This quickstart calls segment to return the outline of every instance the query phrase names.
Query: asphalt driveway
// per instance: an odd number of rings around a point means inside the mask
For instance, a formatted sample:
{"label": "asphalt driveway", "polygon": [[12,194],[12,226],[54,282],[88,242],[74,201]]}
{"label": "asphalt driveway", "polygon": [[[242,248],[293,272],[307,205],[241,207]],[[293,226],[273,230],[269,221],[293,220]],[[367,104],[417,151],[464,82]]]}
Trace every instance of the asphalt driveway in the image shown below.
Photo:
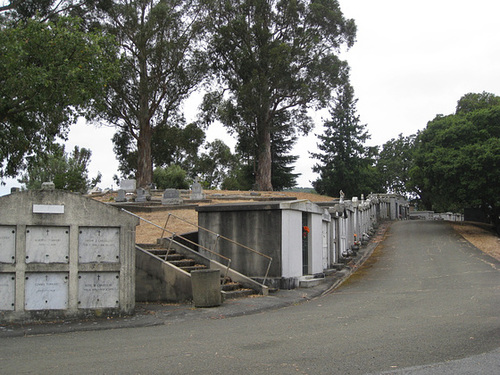
{"label": "asphalt driveway", "polygon": [[272,310],[224,319],[165,319],[162,324],[153,326],[17,337],[0,338],[0,369],[2,374],[42,373],[61,374],[75,373],[108,374],[358,374],[387,372],[420,374],[433,373],[499,373],[500,343],[500,285],[499,262],[485,255],[460,237],[445,222],[401,221],[393,224],[386,237],[363,266],[337,289],[325,290],[322,296],[310,299],[306,302]]}

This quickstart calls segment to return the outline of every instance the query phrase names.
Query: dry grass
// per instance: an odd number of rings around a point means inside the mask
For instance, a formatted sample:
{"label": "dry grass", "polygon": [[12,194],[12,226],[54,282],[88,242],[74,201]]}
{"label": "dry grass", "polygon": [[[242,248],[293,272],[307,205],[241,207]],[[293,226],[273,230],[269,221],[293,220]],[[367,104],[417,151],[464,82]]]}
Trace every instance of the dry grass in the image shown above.
{"label": "dry grass", "polygon": [[486,226],[478,226],[468,222],[458,223],[450,223],[454,229],[468,241],[483,252],[499,260],[500,260],[500,237],[494,233],[494,231]]}
{"label": "dry grass", "polygon": [[[158,238],[171,236],[173,233],[180,234],[198,230],[197,229],[198,216],[194,206],[191,208],[181,209],[177,209],[170,211],[160,211],[148,213],[141,213],[138,215],[158,226],[155,226],[142,221],[136,231],[136,243],[155,243]],[[205,190],[204,192],[209,202],[200,203],[199,205],[209,205],[223,203],[248,202],[252,200],[249,191],[235,191]],[[284,197],[295,198],[299,200],[306,199],[314,202],[331,200],[333,198],[312,193],[294,192],[259,192],[260,195],[255,198],[269,198]],[[112,200],[113,193],[99,198],[99,200],[106,202]],[[164,234],[162,228],[167,228]]]}

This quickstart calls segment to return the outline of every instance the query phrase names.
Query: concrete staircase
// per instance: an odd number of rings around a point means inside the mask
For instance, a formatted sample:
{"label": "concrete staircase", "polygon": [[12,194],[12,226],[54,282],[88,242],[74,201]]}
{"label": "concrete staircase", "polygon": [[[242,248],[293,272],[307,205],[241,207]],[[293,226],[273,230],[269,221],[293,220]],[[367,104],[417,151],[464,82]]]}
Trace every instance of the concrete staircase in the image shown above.
{"label": "concrete staircase", "polygon": [[[182,254],[174,248],[169,249],[157,244],[153,245],[147,244],[138,245],[141,249],[154,256],[153,259],[160,259],[174,267],[183,271],[189,274],[193,271],[198,270],[208,269],[213,262],[214,261],[208,262],[198,257],[195,260],[195,255],[189,256],[184,250]],[[221,268],[221,291],[223,300],[245,297],[259,293],[256,290],[243,286],[242,283],[235,281],[229,276],[224,274],[224,270]]]}

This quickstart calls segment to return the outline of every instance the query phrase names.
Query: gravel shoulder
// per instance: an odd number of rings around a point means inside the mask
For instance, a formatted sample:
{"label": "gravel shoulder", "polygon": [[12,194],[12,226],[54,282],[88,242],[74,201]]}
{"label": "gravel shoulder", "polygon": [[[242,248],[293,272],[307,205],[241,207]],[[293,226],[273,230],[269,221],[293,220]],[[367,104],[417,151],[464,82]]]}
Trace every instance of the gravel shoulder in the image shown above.
{"label": "gravel shoulder", "polygon": [[454,228],[453,229],[473,245],[485,253],[500,261],[500,237],[494,232],[493,227],[486,224],[467,222],[454,222],[449,224]]}

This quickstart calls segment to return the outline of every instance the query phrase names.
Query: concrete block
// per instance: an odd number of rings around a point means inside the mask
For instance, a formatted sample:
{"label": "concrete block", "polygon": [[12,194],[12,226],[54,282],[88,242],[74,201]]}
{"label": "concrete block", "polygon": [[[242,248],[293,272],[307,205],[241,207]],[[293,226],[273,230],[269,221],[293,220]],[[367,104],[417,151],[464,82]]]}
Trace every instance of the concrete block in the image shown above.
{"label": "concrete block", "polygon": [[191,272],[191,276],[193,297],[193,302],[196,307],[213,307],[222,305],[221,304],[220,270],[216,269],[207,269],[203,270],[196,270]]}

